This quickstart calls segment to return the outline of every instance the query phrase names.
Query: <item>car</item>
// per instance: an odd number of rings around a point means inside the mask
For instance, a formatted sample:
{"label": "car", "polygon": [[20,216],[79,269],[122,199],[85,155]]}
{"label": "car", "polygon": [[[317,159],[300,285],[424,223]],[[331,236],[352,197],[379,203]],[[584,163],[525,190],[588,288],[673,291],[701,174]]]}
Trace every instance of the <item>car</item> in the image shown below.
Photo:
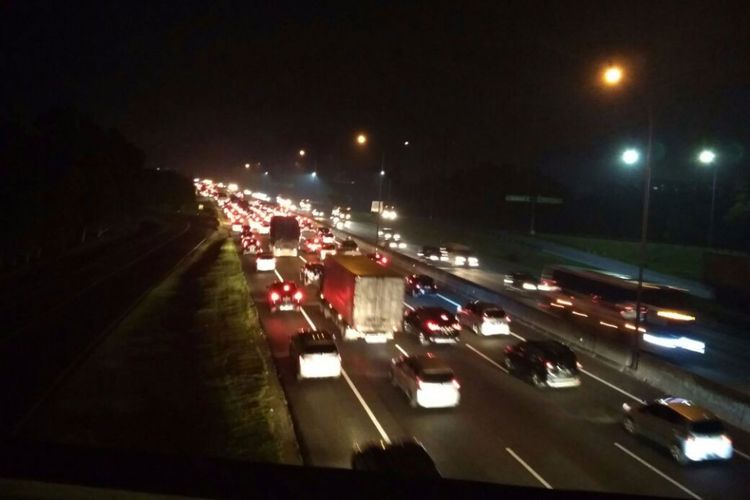
{"label": "car", "polygon": [[420,355],[407,356],[403,355],[392,360],[389,375],[392,385],[401,389],[408,396],[411,407],[434,408],[442,408],[459,406],[460,398],[460,385],[456,378],[452,369],[442,360],[431,353]]}
{"label": "car", "polygon": [[371,253],[367,254],[367,257],[372,260],[379,264],[384,266],[389,264],[390,262],[390,258],[386,255],[379,252],[373,252],[375,253]]}
{"label": "car", "polygon": [[258,229],[258,233],[264,235],[268,235],[270,232],[270,222],[264,220],[259,226]]}
{"label": "car", "polygon": [[389,220],[393,220],[397,219],[397,212],[394,206],[392,205],[386,205],[381,212],[381,217],[384,219]]}
{"label": "car", "polygon": [[576,387],[581,385],[579,373],[580,366],[573,351],[565,345],[557,341],[551,340],[544,340],[540,341],[522,341],[505,347],[505,366],[509,372],[529,378],[536,387],[546,387],[555,388]]}
{"label": "car", "polygon": [[422,445],[414,440],[405,440],[400,442],[370,444],[363,447],[356,447],[351,458],[351,466],[353,470],[375,472],[389,476],[408,477],[440,478],[441,476],[434,462]]}
{"label": "car", "polygon": [[339,252],[345,255],[360,255],[357,243],[351,239],[346,239],[339,244]]}
{"label": "car", "polygon": [[447,261],[450,265],[458,267],[479,267],[479,259],[469,247],[458,243],[445,243],[440,249],[442,254],[443,254],[447,257]]}
{"label": "car", "polygon": [[623,425],[627,432],[634,435],[641,435],[667,449],[675,460],[680,464],[708,460],[730,460],[733,454],[733,443],[723,424],[713,413],[686,399],[673,397],[667,397],[643,404],[623,403],[624,412]]}
{"label": "car", "polygon": [[304,293],[294,281],[277,281],[268,286],[268,302],[269,308],[272,313],[279,311],[299,310],[304,298]]}
{"label": "car", "polygon": [[322,243],[319,253],[320,253],[320,259],[323,260],[329,255],[336,255],[337,251],[336,245],[333,243]]}
{"label": "car", "polygon": [[421,250],[417,252],[418,257],[425,261],[438,262],[447,262],[449,259],[447,255],[438,247],[432,246],[423,246]]}
{"label": "car", "polygon": [[313,378],[338,378],[341,374],[341,358],[333,335],[325,330],[301,330],[291,339],[289,355],[295,362],[297,380]]}
{"label": "car", "polygon": [[256,260],[256,271],[274,271],[276,267],[276,260],[273,253],[266,251],[262,251],[257,255]]}
{"label": "car", "polygon": [[231,227],[233,232],[236,233],[241,233],[244,225],[238,222],[234,222]]}
{"label": "car", "polygon": [[320,228],[318,232],[320,238],[323,244],[335,244],[335,238],[330,228]]}
{"label": "car", "polygon": [[260,246],[260,244],[257,239],[250,237],[252,238],[243,238],[241,242],[242,248],[244,254],[248,254],[255,253]]}
{"label": "car", "polygon": [[533,277],[530,273],[524,272],[512,272],[504,276],[504,284],[505,288],[526,292],[537,291],[539,284],[539,280]]}
{"label": "car", "polygon": [[416,335],[420,343],[424,345],[431,343],[441,344],[444,343],[458,343],[461,326],[451,312],[439,307],[422,307],[414,309],[407,309],[403,318],[402,329],[404,333]]}
{"label": "car", "polygon": [[325,212],[321,210],[317,209],[312,209],[311,214],[314,218],[318,219],[322,219],[325,218]]}
{"label": "car", "polygon": [[304,285],[310,285],[315,283],[319,283],[321,278],[323,274],[324,268],[323,264],[319,263],[312,263],[308,262],[301,268],[300,273],[300,279]]}
{"label": "car", "polygon": [[492,303],[479,301],[472,301],[458,307],[456,314],[458,320],[461,325],[478,335],[510,335],[510,330],[509,324],[511,321],[510,316],[505,312],[501,306]]}
{"label": "car", "polygon": [[387,241],[393,241],[398,242],[401,238],[400,234],[396,232],[391,228],[387,227],[384,227],[378,230],[378,238]]}
{"label": "car", "polygon": [[317,237],[313,238],[307,238],[303,240],[300,246],[303,252],[308,253],[317,253],[320,249],[322,245],[320,238]]}
{"label": "car", "polygon": [[423,274],[413,274],[407,276],[405,279],[405,290],[408,295],[415,296],[429,294],[433,294],[437,292],[437,286],[431,277]]}

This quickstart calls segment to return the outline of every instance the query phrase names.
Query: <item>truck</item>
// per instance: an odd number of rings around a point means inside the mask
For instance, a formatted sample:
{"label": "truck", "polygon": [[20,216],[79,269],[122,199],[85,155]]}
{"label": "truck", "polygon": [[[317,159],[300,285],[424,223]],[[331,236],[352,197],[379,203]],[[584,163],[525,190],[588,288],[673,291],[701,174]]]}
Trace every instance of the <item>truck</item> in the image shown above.
{"label": "truck", "polygon": [[274,257],[287,256],[297,257],[298,253],[298,249],[300,233],[300,229],[299,224],[296,218],[292,216],[273,216],[270,221],[269,240]]}
{"label": "truck", "polygon": [[394,339],[394,334],[402,324],[405,285],[403,277],[395,272],[374,262],[365,256],[336,255],[325,258],[321,289],[321,309],[325,317],[331,319],[338,327],[345,340],[363,339],[368,343],[381,343]]}

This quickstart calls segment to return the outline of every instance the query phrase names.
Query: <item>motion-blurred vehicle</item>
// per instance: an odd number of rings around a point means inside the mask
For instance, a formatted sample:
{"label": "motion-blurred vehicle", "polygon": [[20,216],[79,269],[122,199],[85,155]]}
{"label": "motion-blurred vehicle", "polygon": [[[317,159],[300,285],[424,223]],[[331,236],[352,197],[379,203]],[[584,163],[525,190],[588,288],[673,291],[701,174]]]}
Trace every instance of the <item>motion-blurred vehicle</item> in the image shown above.
{"label": "motion-blurred vehicle", "polygon": [[241,224],[243,223],[235,222],[234,222],[231,227],[233,232],[238,234],[242,232],[243,225]]}
{"label": "motion-blurred vehicle", "polygon": [[264,220],[264,221],[260,223],[257,230],[259,234],[266,235],[270,234],[270,222]]}
{"label": "motion-blurred vehicle", "polygon": [[537,291],[539,284],[539,280],[535,278],[529,272],[512,272],[504,276],[504,285],[506,289],[524,292],[528,292]]}
{"label": "motion-blurred vehicle", "polygon": [[341,358],[333,335],[324,330],[302,330],[293,337],[290,344],[290,357],[295,361],[298,380],[313,378],[338,378],[341,374]]}
{"label": "motion-blurred vehicle", "polygon": [[510,335],[510,330],[509,323],[512,322],[508,314],[498,305],[492,303],[479,301],[472,301],[460,306],[457,310],[456,315],[458,320],[461,325],[478,335]]}
{"label": "motion-blurred vehicle", "polygon": [[313,217],[319,220],[325,218],[325,212],[321,210],[317,209],[312,209],[311,214]]}
{"label": "motion-blurred vehicle", "polygon": [[325,260],[327,256],[332,255],[337,255],[337,246],[333,243],[323,243],[319,251],[320,260]]}
{"label": "motion-blurred vehicle", "polygon": [[270,234],[269,239],[272,251],[275,256],[289,256],[296,257],[298,254],[298,246],[300,234],[300,229],[299,224],[296,218],[291,216],[273,216],[270,221]]}
{"label": "motion-blurred vehicle", "polygon": [[319,236],[323,244],[335,244],[335,238],[330,228],[323,227],[318,230]]}
{"label": "motion-blurred vehicle", "polygon": [[391,228],[385,227],[378,230],[378,239],[384,241],[386,245],[390,248],[398,248],[402,249],[407,247],[406,243],[401,240],[401,235],[397,232]]}
{"label": "motion-blurred vehicle", "polygon": [[354,240],[350,239],[346,239],[339,244],[339,253],[343,255],[360,255],[359,249],[357,244]]}
{"label": "motion-blurred vehicle", "polygon": [[322,248],[322,243],[319,237],[315,237],[313,238],[309,238],[302,240],[301,245],[302,251],[306,253],[316,253]]}
{"label": "motion-blurred vehicle", "polygon": [[446,262],[455,267],[479,267],[479,260],[474,253],[468,246],[456,243],[446,243],[441,246],[441,253],[448,257]]}
{"label": "motion-blurred vehicle", "polygon": [[295,282],[291,281],[278,281],[271,284],[268,288],[268,303],[271,314],[278,311],[299,311],[304,298],[304,294]]}
{"label": "motion-blurred vehicle", "polygon": [[348,340],[362,338],[368,343],[385,341],[392,339],[401,322],[404,292],[404,282],[401,276],[385,267],[376,264],[364,256],[352,256],[336,255],[325,260],[322,287],[321,309],[324,315],[332,320],[340,329],[344,338]]}
{"label": "motion-blurred vehicle", "polygon": [[397,212],[394,206],[392,205],[385,205],[381,213],[381,217],[386,220],[396,220],[397,218]]}
{"label": "motion-blurred vehicle", "polygon": [[505,347],[505,365],[509,372],[528,378],[537,387],[548,387],[553,388],[576,387],[581,384],[579,373],[580,365],[577,361],[575,354],[570,348],[559,342],[550,340],[541,341],[522,341]]}
{"label": "motion-blurred vehicle", "polygon": [[627,432],[643,436],[667,449],[675,460],[680,464],[708,460],[729,460],[733,454],[733,444],[723,424],[713,413],[690,401],[682,398],[667,397],[646,404],[632,403],[623,404],[624,416],[623,425]]}
{"label": "motion-blurred vehicle", "polygon": [[423,307],[412,310],[408,308],[403,316],[402,329],[405,334],[409,334],[416,335],[419,341],[422,345],[426,345],[430,343],[441,344],[458,342],[461,326],[453,314],[443,308],[437,307]]}
{"label": "motion-blurred vehicle", "polygon": [[383,266],[387,266],[390,262],[390,258],[386,255],[379,252],[375,252],[367,254],[367,257],[371,260]]}
{"label": "motion-blurred vehicle", "polygon": [[437,293],[437,286],[431,277],[423,274],[413,274],[407,276],[405,279],[405,287],[406,293],[414,297],[421,295],[432,294]]}
{"label": "motion-blurred vehicle", "polygon": [[460,383],[456,380],[453,370],[443,361],[430,353],[423,355],[401,356],[392,360],[389,376],[393,386],[401,389],[408,396],[411,407],[436,408],[456,407],[460,401]]}
{"label": "motion-blurred vehicle", "polygon": [[257,255],[256,260],[256,271],[274,271],[276,267],[276,260],[272,252],[264,251]]}
{"label": "motion-blurred vehicle", "polygon": [[250,254],[255,253],[260,246],[260,244],[257,239],[251,237],[248,238],[243,238],[241,241],[242,248],[243,250],[243,254]]}
{"label": "motion-blurred vehicle", "polygon": [[407,440],[388,444],[382,442],[378,444],[371,444],[361,448],[357,447],[351,456],[351,466],[353,470],[374,472],[390,476],[408,477],[440,478],[440,474],[434,462],[421,444],[413,440]]}
{"label": "motion-blurred vehicle", "polygon": [[299,203],[299,209],[302,211],[310,212],[312,207],[311,202],[309,199],[302,199]]}
{"label": "motion-blurred vehicle", "polygon": [[448,262],[448,257],[439,247],[433,246],[423,246],[420,251],[417,252],[418,257],[425,261],[438,262]]}
{"label": "motion-blurred vehicle", "polygon": [[300,270],[300,279],[304,285],[310,285],[320,283],[321,278],[323,275],[324,265],[320,263],[315,263],[307,262]]}

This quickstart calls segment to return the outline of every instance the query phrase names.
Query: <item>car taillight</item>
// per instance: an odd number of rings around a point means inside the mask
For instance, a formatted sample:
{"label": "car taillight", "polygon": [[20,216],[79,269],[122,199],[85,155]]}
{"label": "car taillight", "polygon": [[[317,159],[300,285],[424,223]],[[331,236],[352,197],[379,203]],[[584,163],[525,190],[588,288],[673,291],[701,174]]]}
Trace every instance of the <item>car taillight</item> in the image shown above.
{"label": "car taillight", "polygon": [[581,363],[577,361],[576,360],[576,365],[578,369],[582,369],[583,367]]}
{"label": "car taillight", "polygon": [[428,329],[432,331],[436,331],[440,329],[439,325],[435,322],[431,321],[426,322],[426,326]]}
{"label": "car taillight", "polygon": [[290,286],[287,284],[286,283],[283,287],[283,289],[286,293],[287,292],[290,290]]}
{"label": "car taillight", "polygon": [[422,389],[423,387],[423,382],[421,378],[417,377],[416,380],[418,388],[418,389]]}
{"label": "car taillight", "polygon": [[279,300],[280,299],[280,295],[276,292],[272,292],[270,295],[270,298],[272,302],[275,302]]}
{"label": "car taillight", "polygon": [[457,330],[460,330],[461,328],[461,327],[460,323],[456,322],[457,323],[453,323],[452,327]]}
{"label": "car taillight", "polygon": [[728,435],[724,434],[723,433],[720,437],[724,443],[731,445],[732,444],[732,440],[731,439]]}
{"label": "car taillight", "polygon": [[294,299],[299,302],[302,300],[303,296],[302,292],[301,291],[297,291],[294,295]]}
{"label": "car taillight", "polygon": [[511,353],[513,350],[512,346],[509,345],[504,348],[505,353]]}
{"label": "car taillight", "polygon": [[505,318],[507,323],[510,323],[511,322],[511,318],[510,316],[506,314]]}
{"label": "car taillight", "polygon": [[544,363],[546,364],[545,365],[548,370],[550,370],[554,368],[554,364],[552,362],[548,361]]}
{"label": "car taillight", "polygon": [[460,384],[457,379],[454,378],[452,381],[452,383],[455,389],[460,389]]}

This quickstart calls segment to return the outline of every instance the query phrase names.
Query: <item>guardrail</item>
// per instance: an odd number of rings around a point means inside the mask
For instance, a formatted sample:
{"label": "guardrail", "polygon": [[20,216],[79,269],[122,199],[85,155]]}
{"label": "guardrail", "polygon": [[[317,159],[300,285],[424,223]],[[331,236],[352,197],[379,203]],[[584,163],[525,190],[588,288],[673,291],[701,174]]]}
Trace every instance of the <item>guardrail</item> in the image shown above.
{"label": "guardrail", "polygon": [[502,305],[515,321],[545,335],[559,339],[577,350],[581,350],[612,363],[620,370],[669,394],[685,397],[709,408],[726,421],[750,432],[750,396],[718,384],[713,381],[685,371],[670,363],[642,353],[638,370],[626,369],[630,354],[629,348],[603,334],[595,334],[584,331],[566,320],[544,312],[499,292],[393,250],[379,246],[356,235],[317,221],[333,230],[356,241],[360,248],[368,252],[380,251],[389,255],[393,264],[412,273],[429,275],[440,286],[451,289],[465,296]]}

